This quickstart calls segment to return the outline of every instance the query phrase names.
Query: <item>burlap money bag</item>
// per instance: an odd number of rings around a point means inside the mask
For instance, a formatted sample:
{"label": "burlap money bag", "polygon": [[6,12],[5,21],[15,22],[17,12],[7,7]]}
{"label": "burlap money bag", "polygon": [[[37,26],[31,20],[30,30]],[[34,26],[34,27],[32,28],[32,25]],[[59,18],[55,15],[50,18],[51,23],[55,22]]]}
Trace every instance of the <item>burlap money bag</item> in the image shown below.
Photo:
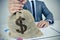
{"label": "burlap money bag", "polygon": [[20,37],[25,38],[40,37],[42,34],[43,33],[39,30],[34,21],[34,19],[31,13],[27,10],[23,10],[25,9],[21,10],[15,14],[11,15],[9,18],[8,22],[8,26],[10,31],[9,30],[9,35],[14,38]]}

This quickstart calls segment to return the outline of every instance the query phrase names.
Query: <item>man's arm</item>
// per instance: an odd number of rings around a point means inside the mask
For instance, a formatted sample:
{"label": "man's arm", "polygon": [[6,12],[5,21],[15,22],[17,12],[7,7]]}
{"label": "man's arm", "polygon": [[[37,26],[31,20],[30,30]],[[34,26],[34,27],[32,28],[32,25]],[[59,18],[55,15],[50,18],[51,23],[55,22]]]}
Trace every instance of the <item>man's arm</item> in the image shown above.
{"label": "man's arm", "polygon": [[43,1],[42,4],[42,11],[43,15],[47,18],[45,20],[49,22],[49,24],[53,24],[54,22],[53,14],[50,12],[44,3]]}

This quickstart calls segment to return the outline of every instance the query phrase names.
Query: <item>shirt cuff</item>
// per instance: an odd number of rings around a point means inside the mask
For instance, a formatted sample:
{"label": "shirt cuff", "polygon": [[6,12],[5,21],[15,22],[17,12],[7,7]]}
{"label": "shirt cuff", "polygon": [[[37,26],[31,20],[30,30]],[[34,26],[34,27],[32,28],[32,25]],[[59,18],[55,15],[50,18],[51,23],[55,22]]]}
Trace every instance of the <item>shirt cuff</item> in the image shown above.
{"label": "shirt cuff", "polygon": [[52,20],[48,19],[44,20],[50,23],[48,24],[52,24]]}

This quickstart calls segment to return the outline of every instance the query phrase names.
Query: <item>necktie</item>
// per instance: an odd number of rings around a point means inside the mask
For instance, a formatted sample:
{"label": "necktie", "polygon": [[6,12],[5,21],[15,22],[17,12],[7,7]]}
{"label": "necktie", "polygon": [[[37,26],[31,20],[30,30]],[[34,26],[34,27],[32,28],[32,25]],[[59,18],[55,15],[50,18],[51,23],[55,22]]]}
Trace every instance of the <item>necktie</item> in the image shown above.
{"label": "necktie", "polygon": [[34,5],[34,1],[30,1],[32,2],[32,6],[33,14],[34,20],[35,18],[35,10]]}

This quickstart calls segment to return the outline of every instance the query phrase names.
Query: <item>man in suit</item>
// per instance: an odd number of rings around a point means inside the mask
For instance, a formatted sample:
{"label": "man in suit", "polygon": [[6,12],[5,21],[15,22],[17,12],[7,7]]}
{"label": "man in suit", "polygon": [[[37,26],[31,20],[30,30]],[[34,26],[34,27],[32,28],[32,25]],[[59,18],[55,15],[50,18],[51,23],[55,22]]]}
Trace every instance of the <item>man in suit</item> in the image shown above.
{"label": "man in suit", "polygon": [[[9,0],[9,9],[10,13],[12,13],[13,15],[13,13],[18,11],[22,9],[26,9],[30,11],[34,17],[36,23],[37,22],[38,22],[37,26],[41,28],[46,27],[50,24],[53,24],[54,22],[53,15],[52,14],[48,9],[44,3],[44,2],[36,0],[31,1],[33,0],[24,0],[20,2],[20,0]],[[45,17],[45,20],[42,19],[42,13]]]}

